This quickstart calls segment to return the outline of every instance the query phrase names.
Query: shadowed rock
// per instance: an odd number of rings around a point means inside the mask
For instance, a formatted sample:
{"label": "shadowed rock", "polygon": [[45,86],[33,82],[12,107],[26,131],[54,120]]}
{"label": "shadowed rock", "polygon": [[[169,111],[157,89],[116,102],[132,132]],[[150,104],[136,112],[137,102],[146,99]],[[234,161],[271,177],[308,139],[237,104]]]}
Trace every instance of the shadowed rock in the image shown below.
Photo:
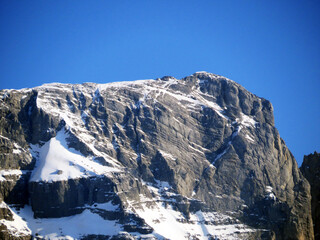
{"label": "shadowed rock", "polygon": [[[30,144],[36,144],[39,148],[62,131],[66,134],[66,147],[101,165],[113,167],[120,171],[101,175],[90,169],[91,175],[51,182],[39,179],[29,182],[27,191],[22,202],[27,203],[30,197],[35,217],[56,217],[69,216],[83,211],[85,205],[113,201],[118,203],[122,212],[119,221],[126,232],[150,233],[152,228],[136,214],[126,215],[127,211],[137,210],[147,206],[151,208],[160,202],[183,215],[179,222],[190,222],[190,216],[198,211],[207,212],[216,212],[230,216],[230,222],[240,221],[257,230],[244,233],[236,232],[234,237],[245,239],[313,239],[310,198],[310,186],[300,172],[293,156],[283,141],[274,125],[273,108],[270,102],[251,93],[238,84],[222,76],[201,72],[179,80],[169,76],[154,80],[99,85],[94,83],[78,84],[51,84],[32,89],[0,91],[1,108],[0,133],[1,169],[34,169],[34,162],[41,158],[41,154],[30,154]],[[11,194],[16,195],[16,190],[12,187],[7,187],[9,179],[5,179],[0,189],[5,200]],[[51,174],[62,176],[67,170],[58,168]],[[86,239],[103,239],[98,235],[88,235]],[[135,219],[134,224],[125,221],[131,217]],[[105,212],[105,216],[112,218],[113,214]],[[119,239],[131,236],[119,236]]]}

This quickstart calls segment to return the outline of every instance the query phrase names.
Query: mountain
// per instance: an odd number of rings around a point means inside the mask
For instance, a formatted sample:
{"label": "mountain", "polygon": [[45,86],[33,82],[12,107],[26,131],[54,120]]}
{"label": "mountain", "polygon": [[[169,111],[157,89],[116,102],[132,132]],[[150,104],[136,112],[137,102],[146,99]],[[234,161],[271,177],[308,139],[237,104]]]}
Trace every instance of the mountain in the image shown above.
{"label": "mountain", "polygon": [[296,161],[281,138],[274,125],[273,108],[270,102],[251,93],[235,82],[219,75],[203,72],[199,72],[179,80],[168,76],[159,79],[103,84],[88,83],[82,84],[65,84],[53,83],[30,89],[0,90],[0,150],[0,196],[2,201],[0,211],[1,239],[29,239],[33,236],[38,239],[235,239],[313,239],[310,187],[298,168]]}
{"label": "mountain", "polygon": [[312,209],[312,215],[314,228],[314,232],[315,238],[316,240],[320,239],[320,227],[319,229],[320,223],[320,153],[314,152],[314,154],[310,154],[306,156],[304,156],[303,162],[300,168],[300,169],[302,173],[309,182],[311,187],[311,193],[312,199],[311,203]]}

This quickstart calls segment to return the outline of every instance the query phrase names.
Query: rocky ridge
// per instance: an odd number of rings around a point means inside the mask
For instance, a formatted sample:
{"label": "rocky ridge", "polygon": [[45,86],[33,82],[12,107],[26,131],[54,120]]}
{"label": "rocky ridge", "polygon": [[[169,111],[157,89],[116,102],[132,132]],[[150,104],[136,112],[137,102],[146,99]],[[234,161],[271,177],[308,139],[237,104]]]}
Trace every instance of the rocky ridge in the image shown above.
{"label": "rocky ridge", "polygon": [[304,156],[303,162],[300,168],[300,169],[302,173],[309,182],[311,187],[311,191],[312,201],[311,199],[312,214],[314,230],[315,240],[320,239],[320,153],[314,152],[315,153]]}
{"label": "rocky ridge", "polygon": [[[89,239],[128,239],[142,237],[152,239],[188,239],[192,238],[207,239],[313,239],[309,185],[298,169],[297,163],[274,126],[273,109],[270,102],[251,93],[238,84],[224,77],[204,72],[199,72],[180,80],[170,77],[164,77],[160,79],[104,84],[49,84],[30,89],[0,91],[0,168],[0,196],[4,203],[3,217],[8,211],[17,218],[3,218],[0,222],[8,237],[3,239],[14,239],[10,226],[21,216],[26,220],[19,225],[24,229],[18,237],[45,237],[51,239],[67,237]],[[73,229],[63,229],[63,222],[70,216],[87,219],[88,226],[80,230],[76,222]],[[104,228],[96,229],[90,225],[89,219],[100,221]],[[57,229],[48,229],[51,219],[55,219]]]}

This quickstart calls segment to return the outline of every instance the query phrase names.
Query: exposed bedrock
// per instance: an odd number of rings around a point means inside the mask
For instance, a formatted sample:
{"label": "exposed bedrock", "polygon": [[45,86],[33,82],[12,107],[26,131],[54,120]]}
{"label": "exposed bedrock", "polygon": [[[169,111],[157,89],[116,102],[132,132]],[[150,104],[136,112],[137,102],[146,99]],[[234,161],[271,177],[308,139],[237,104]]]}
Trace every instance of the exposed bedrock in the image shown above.
{"label": "exposed bedrock", "polygon": [[46,182],[40,181],[33,181],[29,182],[29,192],[31,201],[31,205],[34,212],[35,217],[46,218],[54,218],[68,216],[82,212],[86,207],[86,205],[92,205],[95,203],[101,203],[112,202],[113,205],[118,205],[123,211],[123,208],[126,203],[127,196],[133,199],[141,194],[146,194],[143,186],[136,180],[132,181],[129,176],[111,180],[107,177],[103,176],[94,176],[85,178],[71,179],[63,181]]}
{"label": "exposed bedrock", "polygon": [[[217,212],[231,216],[257,230],[249,234],[265,239],[313,239],[310,186],[298,168],[296,161],[274,126],[273,108],[270,102],[251,93],[238,84],[222,76],[201,72],[179,80],[172,77],[165,77],[156,80],[103,84],[50,84],[31,89],[13,90],[0,90],[0,111],[0,166],[6,176],[1,183],[0,192],[4,200],[17,199],[19,191],[23,196],[19,202],[26,203],[26,199],[30,198],[35,217],[55,217],[68,216],[81,212],[88,205],[112,201],[120,207],[120,220],[126,227],[126,219],[130,219],[128,212],[137,210],[141,207],[151,208],[161,202],[182,214],[186,222],[196,211]],[[69,177],[60,181],[31,181],[26,188],[26,181],[16,178],[17,184],[9,183],[8,170],[39,170],[39,166],[49,157],[40,151],[43,146],[52,147],[49,143],[52,139],[71,156],[74,152],[104,169],[108,167],[112,169],[106,174],[95,168],[89,175],[76,178]],[[84,159],[79,162],[72,158],[67,166],[83,170],[86,166]],[[136,226],[142,231],[144,224],[138,214],[133,213],[137,222]],[[61,174],[69,171],[57,168],[52,174]],[[131,225],[124,228],[126,232],[134,231],[135,227]],[[62,132],[66,137],[62,140],[56,137]],[[35,154],[35,148],[41,149]],[[234,233],[240,238],[241,233]],[[156,226],[158,222],[150,222]]]}
{"label": "exposed bedrock", "polygon": [[312,198],[311,202],[312,210],[312,214],[314,230],[315,239],[320,239],[320,153],[314,152],[315,153],[304,156],[303,162],[300,168],[301,171],[305,177],[309,182],[311,187],[311,196]]}

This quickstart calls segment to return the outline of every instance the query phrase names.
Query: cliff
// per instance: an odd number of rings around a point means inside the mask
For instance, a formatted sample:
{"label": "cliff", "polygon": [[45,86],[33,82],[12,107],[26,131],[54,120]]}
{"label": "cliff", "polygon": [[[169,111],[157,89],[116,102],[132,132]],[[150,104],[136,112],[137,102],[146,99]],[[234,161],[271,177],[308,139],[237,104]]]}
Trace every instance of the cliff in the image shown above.
{"label": "cliff", "polygon": [[[24,216],[33,236],[53,236],[46,226],[53,218],[57,226],[55,236],[68,236],[74,238],[116,237],[121,238],[139,237],[163,239],[184,239],[193,237],[203,239],[313,239],[309,184],[301,174],[294,158],[281,138],[274,124],[273,108],[270,102],[251,93],[238,84],[224,77],[201,71],[180,80],[168,76],[160,79],[104,84],[49,84],[30,89],[0,91],[0,135],[1,197],[15,214]],[[87,226],[76,232],[59,225],[57,219],[63,220],[70,216],[78,216]],[[106,225],[103,229],[93,230],[89,219],[97,219]],[[7,226],[9,219],[1,222],[2,226]],[[13,206],[21,206],[18,212]]]}
{"label": "cliff", "polygon": [[300,168],[300,169],[302,173],[309,182],[311,187],[311,194],[312,198],[311,202],[312,210],[312,215],[314,228],[315,240],[320,239],[320,153],[314,152],[314,154],[310,154],[306,156],[304,156],[303,162]]}

